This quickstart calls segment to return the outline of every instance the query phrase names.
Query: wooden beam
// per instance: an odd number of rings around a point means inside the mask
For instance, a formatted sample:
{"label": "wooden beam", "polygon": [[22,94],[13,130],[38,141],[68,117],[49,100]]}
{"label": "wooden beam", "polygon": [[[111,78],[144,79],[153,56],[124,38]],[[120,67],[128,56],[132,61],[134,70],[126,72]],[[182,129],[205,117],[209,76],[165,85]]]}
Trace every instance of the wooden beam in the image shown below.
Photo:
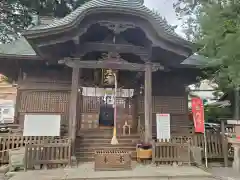
{"label": "wooden beam", "polygon": [[[75,68],[74,67],[80,68],[93,69],[114,69],[121,70],[138,71],[145,71],[145,64],[131,63],[130,63],[126,61],[110,61],[112,60],[106,61],[102,61],[90,60],[82,61],[78,59],[80,58],[67,58],[59,61],[59,64],[65,64],[69,67]],[[164,68],[164,67],[157,63],[150,63],[151,69],[152,71],[163,70]]]}
{"label": "wooden beam", "polygon": [[71,92],[70,97],[69,114],[69,130],[68,135],[69,133],[69,138],[71,139],[72,143],[73,156],[75,156],[75,146],[76,134],[76,130],[77,112],[78,96],[78,92],[80,77],[80,70],[78,67],[74,67],[72,73],[72,79]]}
{"label": "wooden beam", "polygon": [[[80,44],[77,49],[79,49],[79,51],[78,52],[82,54],[86,54],[86,53],[94,51],[107,52],[113,52],[124,53],[128,53],[135,54],[139,56],[150,56],[151,54],[152,53],[150,48],[142,47],[129,44],[122,44],[106,43],[102,42],[98,43],[94,42],[87,42],[89,43]],[[142,59],[143,61],[146,59]]]}
{"label": "wooden beam", "polygon": [[145,92],[144,101],[145,125],[145,143],[149,143],[152,139],[152,71],[152,67],[150,63],[146,63],[145,74],[145,81],[144,94]]}

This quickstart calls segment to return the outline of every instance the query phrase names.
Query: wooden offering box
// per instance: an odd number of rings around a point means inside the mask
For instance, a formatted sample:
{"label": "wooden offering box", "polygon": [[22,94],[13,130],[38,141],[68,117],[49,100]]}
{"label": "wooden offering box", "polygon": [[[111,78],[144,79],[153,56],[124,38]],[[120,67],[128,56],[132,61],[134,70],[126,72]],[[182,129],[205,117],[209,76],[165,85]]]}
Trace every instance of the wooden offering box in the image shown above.
{"label": "wooden offering box", "polygon": [[132,169],[131,162],[131,156],[129,152],[126,152],[121,150],[117,150],[113,149],[115,150],[103,150],[95,151],[95,171],[103,171],[122,170],[130,170]]}

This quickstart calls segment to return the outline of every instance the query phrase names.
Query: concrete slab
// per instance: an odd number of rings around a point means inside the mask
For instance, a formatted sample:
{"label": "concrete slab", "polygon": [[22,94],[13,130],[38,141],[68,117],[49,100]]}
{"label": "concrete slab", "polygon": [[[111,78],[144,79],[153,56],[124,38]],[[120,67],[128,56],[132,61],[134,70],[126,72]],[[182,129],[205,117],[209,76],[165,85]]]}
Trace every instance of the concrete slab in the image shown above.
{"label": "concrete slab", "polygon": [[33,171],[21,172],[16,173],[14,177],[10,178],[10,180],[28,180],[32,179],[37,180],[71,180],[92,179],[96,179],[101,180],[99,179],[109,180],[113,179],[117,180],[124,179],[146,179],[153,180],[157,179],[166,180],[175,178],[179,180],[183,180],[187,179],[192,180],[192,179],[197,180],[212,180],[211,174],[204,171],[196,167],[184,166],[180,167],[166,166],[158,166],[158,167],[151,165],[137,165],[130,171],[100,171],[94,172],[94,163],[85,163],[75,168],[54,169],[52,170],[37,170]]}

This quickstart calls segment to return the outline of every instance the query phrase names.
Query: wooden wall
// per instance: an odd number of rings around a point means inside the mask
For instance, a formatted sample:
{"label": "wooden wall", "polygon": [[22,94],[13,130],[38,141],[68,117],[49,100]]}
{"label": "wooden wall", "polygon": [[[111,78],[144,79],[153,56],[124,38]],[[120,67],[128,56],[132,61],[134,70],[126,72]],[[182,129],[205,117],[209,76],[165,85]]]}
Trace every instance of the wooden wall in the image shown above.
{"label": "wooden wall", "polygon": [[[36,73],[32,70],[28,72],[26,77],[18,80],[18,102],[19,106],[17,109],[17,114],[19,121],[19,123],[23,125],[24,113],[58,113],[62,115],[62,124],[68,125],[68,113],[71,82],[71,72],[67,69],[58,70],[52,69],[47,71],[45,68],[44,72],[39,71]],[[185,91],[184,80],[181,75],[173,72],[167,73],[161,72],[153,73],[153,133],[156,133],[156,113],[171,113],[171,129],[172,133],[188,133],[190,121],[188,119],[187,95]],[[96,128],[98,121],[97,121],[100,105],[98,97],[89,97],[83,96],[78,99],[82,99],[79,105],[79,114],[77,124],[78,129],[83,128]],[[119,116],[123,119],[119,121],[118,128],[121,128],[126,119],[135,127],[139,117],[140,117],[140,122],[144,123],[144,98],[140,96],[134,98],[130,103],[132,108],[119,108],[120,112],[125,115]]]}
{"label": "wooden wall", "polygon": [[[189,128],[190,122],[188,118],[188,113],[187,100],[185,97],[163,96],[153,96],[153,103],[152,126],[153,124],[152,131],[155,136],[156,130],[156,114],[165,113],[170,114],[171,120],[171,133],[176,134],[188,134],[190,130]],[[144,97],[140,97],[139,99],[139,103],[138,107],[140,120],[142,127],[144,124]]]}

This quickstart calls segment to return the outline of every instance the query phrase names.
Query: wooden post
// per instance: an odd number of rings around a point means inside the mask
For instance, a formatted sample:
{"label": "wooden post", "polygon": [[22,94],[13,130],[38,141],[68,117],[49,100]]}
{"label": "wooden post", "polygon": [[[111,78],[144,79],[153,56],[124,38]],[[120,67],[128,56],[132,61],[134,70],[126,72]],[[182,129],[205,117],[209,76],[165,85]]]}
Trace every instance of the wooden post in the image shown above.
{"label": "wooden post", "polygon": [[78,97],[78,91],[80,78],[79,75],[80,69],[75,67],[73,68],[72,69],[72,78],[71,93],[70,97],[69,114],[69,131],[68,133],[72,143],[72,150],[73,154],[71,155],[75,156],[75,148],[76,130],[77,111]]}
{"label": "wooden post", "polygon": [[222,144],[222,151],[224,159],[224,166],[227,167],[228,167],[228,144],[225,137],[225,127],[224,120],[221,120],[221,130]]}
{"label": "wooden post", "polygon": [[144,137],[145,143],[149,143],[149,140],[153,139],[152,138],[152,67],[150,63],[146,63],[145,70],[145,85],[144,89],[145,95],[144,99],[145,119],[145,139]]}
{"label": "wooden post", "polygon": [[20,105],[21,101],[20,103],[22,91],[18,88],[17,88],[16,103],[15,104],[14,119],[14,123],[17,124],[18,124],[22,127],[23,127],[23,123],[21,121],[20,123],[19,116],[19,109]]}

